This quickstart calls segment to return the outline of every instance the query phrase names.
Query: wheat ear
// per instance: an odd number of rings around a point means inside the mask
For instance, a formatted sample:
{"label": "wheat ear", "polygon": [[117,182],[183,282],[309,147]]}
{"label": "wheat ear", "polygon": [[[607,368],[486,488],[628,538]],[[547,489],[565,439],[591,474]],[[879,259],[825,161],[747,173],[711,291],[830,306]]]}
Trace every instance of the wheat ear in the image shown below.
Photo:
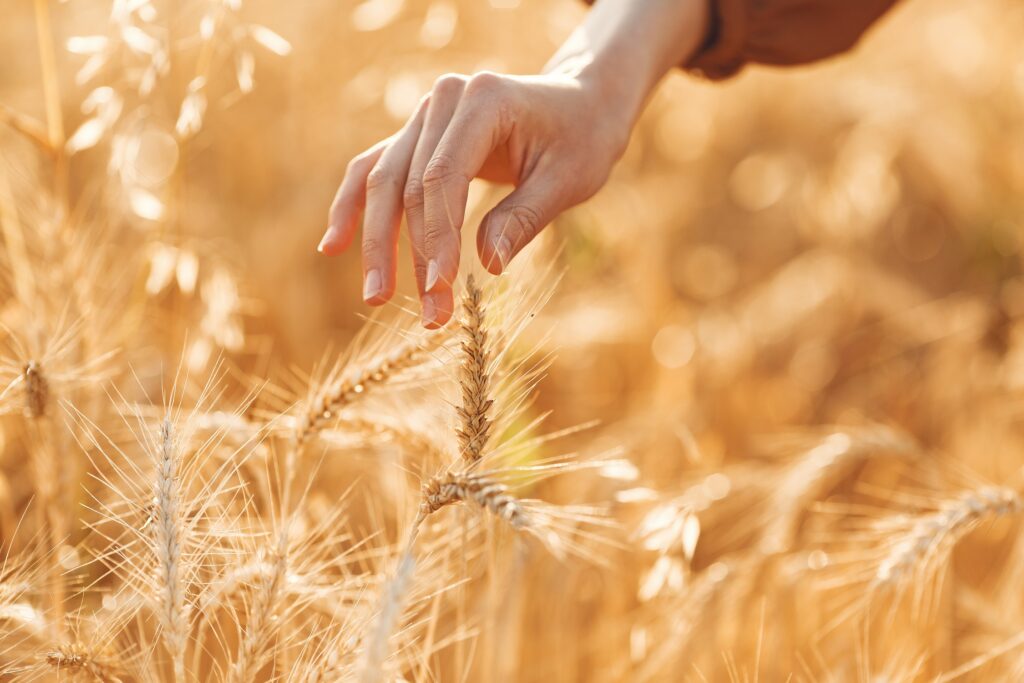
{"label": "wheat ear", "polygon": [[121,679],[116,676],[117,667],[94,652],[86,645],[77,642],[70,644],[62,645],[43,654],[43,658],[48,666],[57,671],[57,675],[63,680],[62,673],[75,680],[77,675],[84,674],[93,680],[102,683],[119,683]]}
{"label": "wheat ear", "polygon": [[297,447],[301,447],[312,435],[326,427],[337,415],[339,411],[374,389],[383,385],[403,371],[416,366],[430,353],[441,345],[446,337],[444,333],[435,333],[424,340],[408,341],[398,345],[389,353],[363,367],[351,377],[342,376],[327,385],[314,396],[299,419],[295,436]]}
{"label": "wheat ear", "polygon": [[424,487],[420,511],[421,517],[425,517],[448,505],[460,502],[471,503],[507,521],[513,528],[522,529],[529,525],[529,516],[520,500],[508,493],[508,487],[484,475],[468,473],[447,472],[432,478]]}
{"label": "wheat ear", "polygon": [[893,544],[891,549],[878,566],[873,582],[874,587],[896,584],[934,556],[936,552],[955,543],[985,519],[991,517],[1000,517],[1018,513],[1024,510],[1024,500],[1019,493],[1011,489],[999,487],[986,487],[978,490],[968,492],[942,506],[938,511],[921,517],[910,527],[909,531]]}
{"label": "wheat ear", "polygon": [[256,674],[266,661],[265,647],[277,604],[288,569],[288,536],[286,531],[281,532],[273,557],[272,570],[261,575],[252,606],[248,613],[243,637],[239,647],[238,657],[231,667],[227,680],[242,683],[253,680]]}
{"label": "wheat ear", "polygon": [[187,634],[187,609],[181,562],[182,522],[179,502],[180,498],[179,465],[180,455],[178,451],[172,421],[166,417],[161,424],[155,496],[155,549],[161,586],[161,597],[160,616],[164,630],[163,637],[172,658],[175,681],[184,681],[184,659]]}
{"label": "wheat ear", "polygon": [[493,403],[489,395],[491,379],[488,368],[491,359],[482,290],[476,285],[473,275],[468,276],[463,297],[462,346],[462,358],[460,372],[460,383],[462,395],[462,405],[457,409],[461,427],[457,430],[461,458],[471,465],[480,460],[489,439],[492,423],[488,415]]}
{"label": "wheat ear", "polygon": [[874,458],[883,456],[910,459],[915,455],[915,446],[907,437],[881,425],[835,432],[824,438],[807,451],[786,470],[780,483],[776,485],[772,501],[775,505],[760,542],[762,552],[772,554],[785,552],[794,545],[803,515],[821,495],[847,477],[861,464]]}

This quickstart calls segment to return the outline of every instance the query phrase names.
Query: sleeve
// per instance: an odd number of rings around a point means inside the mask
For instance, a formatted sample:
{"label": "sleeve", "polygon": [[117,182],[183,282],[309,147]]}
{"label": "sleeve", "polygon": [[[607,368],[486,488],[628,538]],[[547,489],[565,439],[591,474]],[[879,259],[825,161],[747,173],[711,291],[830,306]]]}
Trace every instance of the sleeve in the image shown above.
{"label": "sleeve", "polygon": [[749,62],[773,65],[793,65],[811,62],[844,52],[854,46],[862,34],[899,0],[709,0],[711,7],[711,24],[706,44],[683,66],[701,73],[711,79],[722,79],[733,75]]}

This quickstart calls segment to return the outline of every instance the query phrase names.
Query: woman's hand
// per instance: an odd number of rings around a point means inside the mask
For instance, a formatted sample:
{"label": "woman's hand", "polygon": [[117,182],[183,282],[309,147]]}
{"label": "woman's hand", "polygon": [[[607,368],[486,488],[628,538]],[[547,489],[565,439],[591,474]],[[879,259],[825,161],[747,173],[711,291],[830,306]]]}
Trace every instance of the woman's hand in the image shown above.
{"label": "woman's hand", "polygon": [[634,2],[599,2],[541,76],[508,76],[485,72],[470,76],[447,75],[439,79],[400,131],[352,159],[329,212],[328,228],[318,249],[329,256],[345,251],[353,241],[362,213],[363,299],[373,306],[389,301],[395,290],[398,232],[405,211],[424,325],[436,329],[451,319],[454,305],[452,287],[458,273],[462,230],[470,181],[475,178],[513,184],[516,188],[486,214],[477,232],[477,249],[483,266],[496,275],[560,212],[590,197],[600,188],[623,151],[646,97],[667,70],[695,51],[707,29],[707,0],[638,0]]}
{"label": "woman's hand", "polygon": [[425,326],[438,328],[450,319],[453,309],[452,285],[457,275],[460,258],[460,231],[464,220],[469,184],[474,177],[514,185],[516,189],[486,214],[477,232],[477,248],[482,264],[496,275],[559,213],[591,196],[602,186],[628,140],[629,122],[615,115],[597,87],[571,75],[516,77],[484,72],[471,76],[447,75],[439,79],[402,130],[352,160],[330,210],[329,226],[318,249],[329,255],[340,253],[352,243],[361,211],[364,215],[362,242],[365,301],[374,305],[384,304],[394,293],[399,225],[404,208]]}

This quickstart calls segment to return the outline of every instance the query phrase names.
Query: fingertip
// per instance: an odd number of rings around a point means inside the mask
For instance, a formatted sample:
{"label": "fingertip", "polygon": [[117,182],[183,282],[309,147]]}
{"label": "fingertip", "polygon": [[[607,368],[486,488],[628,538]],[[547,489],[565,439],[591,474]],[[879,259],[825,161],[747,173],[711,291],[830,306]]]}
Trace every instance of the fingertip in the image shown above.
{"label": "fingertip", "polygon": [[331,245],[331,236],[333,231],[333,227],[328,227],[321,239],[316,248],[317,252],[326,254]]}
{"label": "fingertip", "polygon": [[373,306],[380,306],[388,302],[392,297],[394,286],[391,278],[386,277],[379,268],[372,268],[366,272],[363,282],[363,299],[366,304]]}
{"label": "fingertip", "polygon": [[438,320],[437,313],[433,303],[428,300],[430,299],[424,299],[421,317],[421,322],[424,328],[431,330],[439,329],[442,325]]}
{"label": "fingertip", "polygon": [[330,226],[325,233],[317,247],[317,251],[327,256],[334,256],[343,253],[350,245],[352,241],[350,233],[346,233],[340,226]]}
{"label": "fingertip", "polygon": [[440,279],[440,269],[438,261],[435,259],[430,259],[428,263],[425,279],[425,291],[430,292],[435,289]]}
{"label": "fingertip", "polygon": [[508,266],[514,254],[512,242],[506,233],[508,220],[501,220],[498,210],[492,210],[484,218],[477,233],[477,249],[481,264],[491,275],[500,275]]}
{"label": "fingertip", "polygon": [[432,330],[441,328],[452,318],[454,296],[449,292],[429,292],[424,295],[422,301],[422,308],[421,321],[424,327]]}
{"label": "fingertip", "polygon": [[488,242],[481,246],[479,255],[481,263],[487,272],[493,275],[500,275],[504,269],[504,264],[497,250]]}

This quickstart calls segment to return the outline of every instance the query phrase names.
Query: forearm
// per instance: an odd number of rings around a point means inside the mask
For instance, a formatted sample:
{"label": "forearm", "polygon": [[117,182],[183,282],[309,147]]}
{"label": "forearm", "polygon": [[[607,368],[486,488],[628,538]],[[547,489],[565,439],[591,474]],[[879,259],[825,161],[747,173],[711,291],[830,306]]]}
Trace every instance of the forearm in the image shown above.
{"label": "forearm", "polygon": [[555,54],[544,69],[545,73],[570,75],[596,88],[604,101],[629,129],[634,124],[652,90],[670,69],[685,61],[699,49],[707,34],[709,18],[708,0],[603,0],[596,3],[584,22]]}

